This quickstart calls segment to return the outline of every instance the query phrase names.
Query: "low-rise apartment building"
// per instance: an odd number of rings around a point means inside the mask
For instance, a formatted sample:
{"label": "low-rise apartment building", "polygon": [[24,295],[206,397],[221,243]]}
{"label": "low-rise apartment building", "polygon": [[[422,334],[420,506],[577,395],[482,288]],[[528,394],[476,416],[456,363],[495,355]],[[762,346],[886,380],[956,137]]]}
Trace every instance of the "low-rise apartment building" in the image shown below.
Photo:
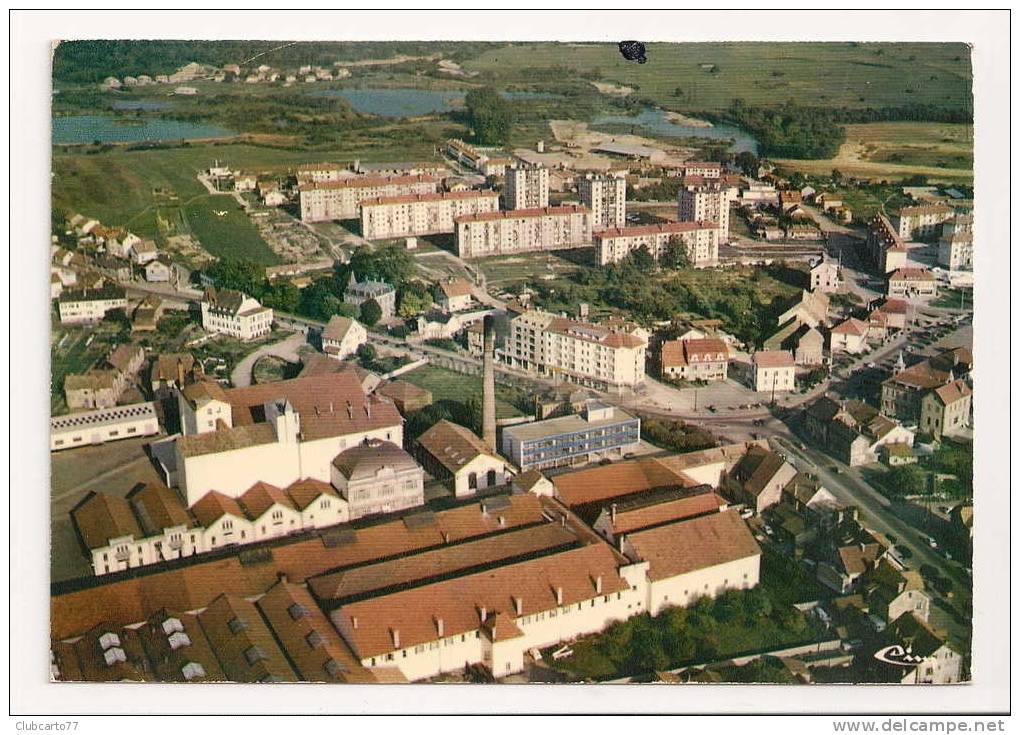
{"label": "low-rise apartment building", "polygon": [[361,234],[368,239],[380,239],[448,233],[454,232],[454,221],[456,217],[498,211],[499,195],[493,191],[466,190],[455,192],[445,192],[367,199],[360,201]]}
{"label": "low-rise apartment building", "polygon": [[839,265],[835,262],[827,258],[823,258],[809,270],[809,290],[814,291],[820,291],[824,293],[835,293],[839,288],[841,284],[839,276]]}
{"label": "low-rise apartment building", "polygon": [[635,250],[644,246],[652,257],[659,260],[673,243],[679,243],[686,247],[688,261],[695,267],[709,266],[718,263],[719,230],[714,222],[695,221],[619,227],[611,227],[593,235],[597,260],[600,265],[618,262]]}
{"label": "low-rise apartment building", "polygon": [[894,217],[897,235],[906,240],[928,237],[939,233],[942,224],[954,216],[954,209],[946,204],[938,203],[902,207]]}
{"label": "low-rise apartment building", "polygon": [[437,193],[441,182],[438,177],[423,175],[411,176],[365,176],[303,184],[298,187],[302,222],[312,222],[358,218],[360,202],[368,199]]}
{"label": "low-rise apartment building", "polygon": [[378,439],[365,439],[364,441],[340,453],[333,459],[331,471],[332,484],[349,506],[349,517],[353,519],[375,514],[395,512],[424,504],[424,474],[422,469],[407,452],[392,442]]}
{"label": "low-rise apartment building", "polygon": [[483,213],[458,217],[455,221],[455,237],[457,253],[462,259],[574,248],[590,244],[592,239],[592,225],[589,211],[585,207],[573,205]]}
{"label": "low-rise apartment building", "polygon": [[586,463],[601,457],[620,457],[637,447],[640,441],[640,419],[619,408],[589,401],[581,413],[504,428],[502,436],[502,453],[523,471]]}
{"label": "low-rise apartment building", "polygon": [[938,245],[937,262],[952,271],[959,270],[969,270],[973,268],[973,215],[959,215],[942,224],[941,234]]}
{"label": "low-rise apartment building", "polygon": [[511,319],[509,332],[501,355],[504,361],[512,366],[599,389],[618,391],[636,387],[644,382],[647,339],[645,331],[631,325],[604,325],[572,320],[546,312],[529,310]]}
{"label": "low-rise apartment building", "polygon": [[351,304],[360,308],[362,304],[372,299],[380,306],[383,320],[392,317],[396,312],[396,290],[389,284],[379,281],[366,281],[358,282],[352,270],[343,298],[345,303]]}
{"label": "low-rise apartment building", "polygon": [[63,291],[57,299],[59,316],[62,324],[73,324],[94,323],[102,320],[108,312],[118,309],[127,309],[126,291],[121,286],[107,284],[97,288],[68,289]]}
{"label": "low-rise apartment building", "polygon": [[906,267],[899,269],[888,275],[887,286],[887,295],[891,297],[901,297],[905,298],[922,297],[927,298],[936,296],[938,289],[938,281],[932,272],[925,268]]}
{"label": "low-rise apartment building", "polygon": [[213,287],[208,287],[201,302],[202,326],[206,331],[228,335],[243,341],[253,340],[269,334],[273,323],[273,309],[262,306],[258,300],[240,292],[226,289],[217,290]]}
{"label": "low-rise apartment building", "polygon": [[729,354],[728,346],[721,338],[704,338],[700,339],[674,340],[662,342],[660,362],[663,377],[692,381],[696,380],[713,382],[726,379]]}

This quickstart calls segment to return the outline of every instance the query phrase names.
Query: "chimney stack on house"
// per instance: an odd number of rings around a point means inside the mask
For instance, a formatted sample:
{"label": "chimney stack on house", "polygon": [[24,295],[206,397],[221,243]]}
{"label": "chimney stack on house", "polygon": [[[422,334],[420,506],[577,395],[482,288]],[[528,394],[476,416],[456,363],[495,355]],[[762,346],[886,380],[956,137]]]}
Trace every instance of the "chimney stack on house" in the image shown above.
{"label": "chimney stack on house", "polygon": [[602,594],[602,576],[598,575],[595,579],[595,590],[596,594]]}
{"label": "chimney stack on house", "polygon": [[358,630],[358,619],[356,616],[352,616],[351,620],[352,622],[352,628],[356,630],[357,628]]}
{"label": "chimney stack on house", "polygon": [[496,451],[495,381],[494,355],[495,347],[495,328],[493,315],[489,314],[484,317],[483,322],[483,397],[482,418],[483,440],[488,449],[492,452]]}
{"label": "chimney stack on house", "polygon": [[392,629],[392,635],[393,645],[394,649],[400,649],[400,635],[398,629]]}
{"label": "chimney stack on house", "polygon": [[517,616],[521,616],[523,613],[523,601],[522,597],[514,597],[515,605],[515,611]]}
{"label": "chimney stack on house", "polygon": [[439,638],[445,637],[445,633],[444,622],[442,618],[436,618],[436,624],[437,634]]}

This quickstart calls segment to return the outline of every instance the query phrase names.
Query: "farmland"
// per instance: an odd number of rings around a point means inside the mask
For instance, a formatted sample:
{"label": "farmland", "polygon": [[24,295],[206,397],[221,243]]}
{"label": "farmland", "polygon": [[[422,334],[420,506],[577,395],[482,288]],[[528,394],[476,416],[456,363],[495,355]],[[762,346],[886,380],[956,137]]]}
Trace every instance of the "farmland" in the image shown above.
{"label": "farmland", "polygon": [[217,257],[242,259],[266,265],[271,265],[279,262],[278,257],[269,249],[248,217],[238,206],[231,196],[207,195],[191,199],[180,209],[189,231],[196,236],[204,248]]}
{"label": "farmland", "polygon": [[881,122],[846,126],[847,139],[834,158],[823,160],[776,159],[776,163],[785,168],[815,175],[825,175],[837,168],[843,175],[891,179],[922,175],[934,181],[969,181],[973,179],[973,126],[961,124],[905,122]]}
{"label": "farmland", "polygon": [[512,44],[486,52],[463,63],[465,69],[481,72],[482,78],[498,83],[533,82],[537,79],[554,79],[573,74],[633,88],[633,95],[677,111],[714,111],[726,109],[735,97],[751,105],[773,106],[793,98],[799,105],[852,108],[932,104],[952,110],[970,106],[970,51],[964,44],[759,43],[712,43],[648,44],[648,63],[638,65],[625,60],[613,44]]}

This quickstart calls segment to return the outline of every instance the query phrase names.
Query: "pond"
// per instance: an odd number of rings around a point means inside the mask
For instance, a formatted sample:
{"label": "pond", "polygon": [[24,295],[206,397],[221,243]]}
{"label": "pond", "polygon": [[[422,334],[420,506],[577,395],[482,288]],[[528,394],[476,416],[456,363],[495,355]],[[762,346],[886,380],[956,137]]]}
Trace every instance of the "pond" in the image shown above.
{"label": "pond", "polygon": [[617,115],[605,115],[595,118],[592,122],[592,126],[612,124],[630,126],[634,128],[634,133],[639,135],[643,133],[671,137],[696,137],[712,139],[732,139],[734,142],[730,148],[734,152],[748,151],[757,154],[758,148],[757,140],[748,132],[738,127],[725,124],[715,124],[710,127],[686,125],[671,121],[664,110],[657,108],[645,108],[637,116]]}
{"label": "pond", "polygon": [[[431,90],[407,88],[375,88],[353,89],[326,90],[310,93],[314,96],[329,97],[340,97],[348,101],[357,112],[388,117],[412,117],[449,111],[462,105],[466,92],[462,90]],[[550,99],[558,96],[553,93],[526,91],[500,92],[507,99]]]}
{"label": "pond", "polygon": [[163,110],[172,107],[169,102],[134,100],[119,100],[112,102],[111,107],[117,110]]}
{"label": "pond", "polygon": [[207,138],[229,137],[235,134],[231,131],[211,125],[164,119],[104,116],[98,115],[76,115],[52,118],[52,143],[57,144],[88,144],[96,141],[105,142],[166,141]]}

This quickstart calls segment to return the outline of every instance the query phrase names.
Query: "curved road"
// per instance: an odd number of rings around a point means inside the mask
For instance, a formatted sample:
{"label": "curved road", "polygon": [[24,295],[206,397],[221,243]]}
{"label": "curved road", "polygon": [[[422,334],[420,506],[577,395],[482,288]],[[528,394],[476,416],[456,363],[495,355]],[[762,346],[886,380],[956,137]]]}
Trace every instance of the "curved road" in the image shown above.
{"label": "curved road", "polygon": [[301,360],[297,350],[307,343],[306,335],[301,332],[296,332],[280,342],[262,346],[243,358],[236,366],[231,374],[231,381],[234,387],[245,387],[251,385],[253,368],[258,359],[264,356],[275,356],[290,362],[297,362]]}

